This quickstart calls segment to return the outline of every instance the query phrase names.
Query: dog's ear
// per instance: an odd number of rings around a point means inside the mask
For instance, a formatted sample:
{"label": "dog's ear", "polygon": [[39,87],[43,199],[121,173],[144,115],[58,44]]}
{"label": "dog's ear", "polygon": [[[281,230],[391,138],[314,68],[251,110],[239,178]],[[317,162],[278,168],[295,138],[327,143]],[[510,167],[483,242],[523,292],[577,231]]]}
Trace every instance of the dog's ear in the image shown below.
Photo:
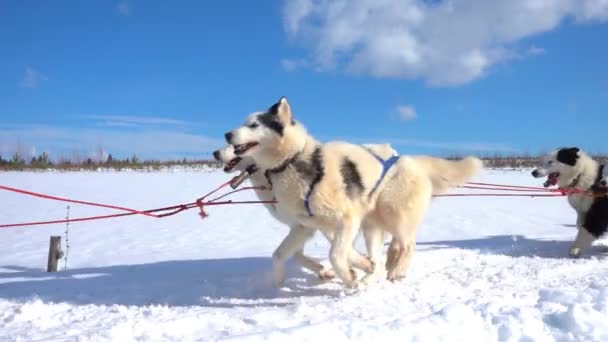
{"label": "dog's ear", "polygon": [[286,97],[283,97],[269,109],[268,112],[274,115],[276,115],[280,122],[287,124],[292,122],[292,114],[291,109]]}
{"label": "dog's ear", "polygon": [[572,147],[570,148],[563,148],[559,150],[556,157],[557,161],[567,165],[574,166],[579,157],[578,153],[580,149],[576,147]]}

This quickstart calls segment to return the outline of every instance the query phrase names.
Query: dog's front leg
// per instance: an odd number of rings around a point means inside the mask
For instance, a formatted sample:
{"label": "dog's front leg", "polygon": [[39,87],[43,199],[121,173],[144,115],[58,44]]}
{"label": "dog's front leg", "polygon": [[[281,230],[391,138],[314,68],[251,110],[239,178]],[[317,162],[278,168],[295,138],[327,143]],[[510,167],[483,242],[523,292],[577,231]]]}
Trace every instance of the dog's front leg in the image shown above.
{"label": "dog's front leg", "polygon": [[273,283],[277,288],[283,282],[285,275],[285,267],[286,261],[298,251],[302,251],[305,244],[314,234],[314,230],[306,228],[300,225],[292,226],[288,234],[273,254]]}
{"label": "dog's front leg", "polygon": [[361,219],[350,216],[345,216],[342,220],[341,224],[336,233],[330,251],[330,260],[337,275],[344,283],[348,287],[352,287],[356,285],[356,281],[355,277],[351,272],[349,266],[349,257],[353,249],[353,244],[359,230],[361,222]]}
{"label": "dog's front leg", "polygon": [[584,222],[584,215],[577,210],[576,213],[577,213],[576,226],[577,230],[579,230],[581,229]]}
{"label": "dog's front leg", "polygon": [[590,233],[589,233],[585,227],[579,227],[577,235],[575,241],[570,250],[568,254],[572,257],[579,257],[585,250],[591,246],[593,242],[596,238]]}

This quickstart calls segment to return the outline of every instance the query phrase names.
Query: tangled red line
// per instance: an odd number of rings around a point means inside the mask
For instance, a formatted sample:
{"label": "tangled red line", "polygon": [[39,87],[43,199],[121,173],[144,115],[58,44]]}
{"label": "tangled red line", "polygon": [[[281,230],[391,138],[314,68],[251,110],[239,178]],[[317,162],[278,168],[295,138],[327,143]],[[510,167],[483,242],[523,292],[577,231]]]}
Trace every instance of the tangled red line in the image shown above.
{"label": "tangled red line", "polygon": [[[170,216],[195,208],[199,208],[202,219],[209,215],[205,212],[205,207],[210,206],[245,204],[269,204],[278,203],[274,201],[244,201],[220,200],[239,192],[256,189],[261,190],[266,188],[249,186],[234,190],[210,200],[205,200],[230,184],[232,181],[227,181],[194,202],[147,210],[140,210],[119,206],[80,200],[68,199],[0,185],[0,189],[21,194],[52,200],[125,211],[125,213],[110,214],[67,219],[31,222],[8,224],[0,224],[0,228],[4,228],[30,226],[43,225],[88,221],[136,215],[142,215],[155,218],[162,218]],[[517,193],[469,193],[436,195],[435,197],[466,197],[483,196],[506,197],[550,197],[563,196],[574,193],[589,194],[585,191],[580,189],[549,189],[538,187],[520,186],[499,184],[470,182],[459,188],[510,192],[519,192]]]}
{"label": "tangled red line", "polygon": [[0,189],[31,196],[58,201],[119,210],[126,211],[125,213],[112,214],[92,216],[69,219],[30,222],[9,224],[0,224],[0,228],[4,228],[30,226],[55,224],[88,221],[105,219],[136,215],[142,215],[155,218],[162,218],[174,215],[187,210],[195,208],[199,208],[201,217],[203,218],[208,216],[204,210],[205,206],[210,206],[235,204],[249,204],[274,203],[274,201],[233,201],[229,200],[223,201],[219,200],[235,193],[247,190],[260,189],[259,187],[245,187],[231,191],[223,195],[208,201],[204,200],[231,183],[226,182],[204,196],[199,198],[194,202],[147,210],[139,210],[118,206],[86,201],[76,200],[43,194],[34,192],[0,185]]}

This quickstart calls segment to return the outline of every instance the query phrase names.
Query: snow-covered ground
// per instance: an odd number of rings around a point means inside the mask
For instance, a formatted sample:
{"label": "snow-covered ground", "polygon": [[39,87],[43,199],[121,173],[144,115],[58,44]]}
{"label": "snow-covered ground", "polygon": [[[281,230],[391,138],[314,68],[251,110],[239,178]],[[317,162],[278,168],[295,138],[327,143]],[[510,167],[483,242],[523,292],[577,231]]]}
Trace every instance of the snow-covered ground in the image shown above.
{"label": "snow-covered ground", "polygon": [[[563,198],[436,198],[421,228],[415,255],[407,278],[395,284],[383,281],[358,292],[345,291],[337,281],[323,283],[292,262],[283,288],[275,289],[270,284],[271,254],[288,230],[272,219],[261,205],[209,208],[210,216],[202,221],[195,210],[164,219],[134,216],[93,222],[73,223],[70,227],[68,268],[52,275],[45,272],[49,235],[64,235],[65,225],[0,229],[0,341],[129,341],[136,340],[215,341],[219,340],[372,341],[444,340],[449,341],[608,341],[608,256],[598,244],[581,259],[569,259],[566,252],[575,234],[574,213]],[[145,209],[192,201],[228,178],[222,173],[181,170],[153,172],[21,172],[0,174],[0,184],[57,195]],[[65,204],[0,191],[0,223],[60,219],[67,213]],[[542,181],[532,179],[527,171],[487,171],[476,179],[497,183],[539,186]],[[319,235],[305,248],[307,253],[327,263],[328,243]],[[71,217],[109,213],[113,211],[72,204]],[[253,199],[254,195],[247,192],[234,198]]]}

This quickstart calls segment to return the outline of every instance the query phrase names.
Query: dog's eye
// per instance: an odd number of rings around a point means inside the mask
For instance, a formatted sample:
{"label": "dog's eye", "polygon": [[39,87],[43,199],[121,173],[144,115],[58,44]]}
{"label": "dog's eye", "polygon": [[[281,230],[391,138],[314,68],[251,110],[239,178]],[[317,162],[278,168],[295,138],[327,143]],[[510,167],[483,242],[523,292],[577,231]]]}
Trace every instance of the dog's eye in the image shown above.
{"label": "dog's eye", "polygon": [[254,122],[255,123],[251,123],[251,124],[247,126],[250,128],[254,129],[258,127],[259,125],[258,123]]}

